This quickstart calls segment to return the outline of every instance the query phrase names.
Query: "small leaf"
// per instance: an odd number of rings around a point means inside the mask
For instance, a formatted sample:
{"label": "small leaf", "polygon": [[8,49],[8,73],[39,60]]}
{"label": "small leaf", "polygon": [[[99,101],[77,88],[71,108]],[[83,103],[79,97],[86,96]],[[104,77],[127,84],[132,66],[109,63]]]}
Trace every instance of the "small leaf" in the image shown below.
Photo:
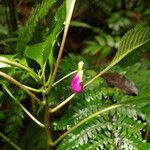
{"label": "small leaf", "polygon": [[104,46],[104,47],[100,54],[99,61],[100,62],[101,62],[110,54],[111,50],[112,49],[108,46]]}
{"label": "small leaf", "polygon": [[114,46],[114,40],[112,36],[108,35],[106,35],[106,39],[109,46],[112,47]]}
{"label": "small leaf", "polygon": [[39,64],[40,64],[41,68],[43,63],[43,58],[42,49],[43,43],[37,43],[39,44],[30,45],[32,46],[27,46],[25,50],[25,55],[29,58],[33,59],[34,60]]}
{"label": "small leaf", "polygon": [[106,44],[106,42],[104,38],[100,36],[95,36],[95,38],[97,41],[101,46],[105,46]]}

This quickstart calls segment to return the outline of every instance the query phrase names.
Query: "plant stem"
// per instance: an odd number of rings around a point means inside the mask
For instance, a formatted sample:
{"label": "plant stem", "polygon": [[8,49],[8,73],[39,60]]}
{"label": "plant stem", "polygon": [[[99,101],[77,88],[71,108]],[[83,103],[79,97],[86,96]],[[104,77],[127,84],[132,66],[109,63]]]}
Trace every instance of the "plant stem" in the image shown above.
{"label": "plant stem", "polygon": [[13,147],[17,150],[22,150],[20,147],[13,142],[6,136],[1,132],[0,131],[0,136]]}
{"label": "plant stem", "polygon": [[86,118],[81,121],[67,131],[63,134],[55,141],[51,144],[56,145],[60,142],[60,141],[70,133],[82,125],[86,123],[90,120],[94,118],[95,117],[96,117],[101,114],[110,110],[120,107],[131,104],[143,103],[148,102],[150,103],[150,95],[147,95],[147,96],[135,98],[131,99],[127,101],[122,102],[115,104],[112,105],[105,108],[90,115]]}
{"label": "plant stem", "polygon": [[49,112],[52,113],[56,112],[58,110],[71,100],[76,94],[77,93],[73,93],[72,95],[68,97],[68,98],[58,105],[56,107],[52,108],[49,109]]}
{"label": "plant stem", "polygon": [[40,100],[41,99],[38,99],[33,93],[32,95],[32,91],[31,93],[26,87],[23,87],[25,86],[10,76],[5,73],[1,71],[0,72],[0,76],[1,76],[8,80],[12,83],[19,87],[23,90],[30,96],[40,104],[42,104]]}
{"label": "plant stem", "polygon": [[58,70],[62,55],[66,39],[70,23],[74,8],[76,0],[72,0],[69,10],[69,12],[66,18],[66,24],[64,30],[64,32],[60,48],[56,63],[55,65],[54,72],[53,72],[51,80],[47,80],[49,81],[48,85],[49,85],[47,90],[46,93],[48,94],[51,88],[52,84],[53,84]]}
{"label": "plant stem", "polygon": [[1,59],[0,57],[0,62],[4,63],[18,67],[24,70],[25,70],[30,73],[35,80],[41,83],[41,80],[37,74],[30,68],[21,64],[14,61],[11,61],[7,59]]}
{"label": "plant stem", "polygon": [[42,67],[42,72],[40,78],[42,79],[45,73],[46,63],[47,62],[45,62]]}
{"label": "plant stem", "polygon": [[111,64],[103,70],[98,74],[90,80],[84,85],[84,88],[90,84],[98,78],[107,71],[114,65],[112,64]]}
{"label": "plant stem", "polygon": [[45,130],[47,138],[47,150],[49,150],[49,144],[50,146],[52,142],[53,144],[52,139],[52,135],[49,128],[49,123],[50,119],[48,110],[49,108],[47,103],[46,101],[45,107],[44,120]]}
{"label": "plant stem", "polygon": [[48,111],[49,108],[48,103],[47,95],[45,93],[46,84],[45,81],[45,73],[44,71],[43,78],[43,82],[44,88],[42,92],[42,96],[43,100],[45,103],[44,117],[44,121],[45,129],[47,140],[47,150],[49,150],[49,146],[50,146],[52,142],[53,144],[52,139],[52,134],[50,128],[49,129],[50,123],[50,115]]}
{"label": "plant stem", "polygon": [[40,89],[36,89],[28,86],[27,85],[23,85],[25,88],[29,90],[37,93],[41,93],[42,91],[41,87]]}
{"label": "plant stem", "polygon": [[17,100],[6,86],[3,86],[5,90],[9,95],[21,108],[34,122],[38,125],[43,128],[45,127],[44,124],[43,124],[34,117],[22,104]]}
{"label": "plant stem", "polygon": [[68,74],[59,80],[55,82],[52,86],[54,86],[58,84],[60,82],[73,74],[77,72],[77,70],[74,71]]}

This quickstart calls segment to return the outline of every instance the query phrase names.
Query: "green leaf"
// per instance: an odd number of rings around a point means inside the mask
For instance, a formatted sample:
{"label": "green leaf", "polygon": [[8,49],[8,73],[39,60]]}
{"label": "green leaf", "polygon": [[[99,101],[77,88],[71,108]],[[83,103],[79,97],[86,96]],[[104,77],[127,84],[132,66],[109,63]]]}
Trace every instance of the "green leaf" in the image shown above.
{"label": "green leaf", "polygon": [[49,35],[46,40],[43,44],[42,50],[43,54],[43,59],[45,62],[48,58],[50,53],[51,54],[53,50],[53,48],[56,42],[58,37],[62,30],[64,26],[64,22],[66,17],[66,7],[64,2],[58,9],[56,14],[54,18],[55,18],[54,22],[51,28],[52,28],[51,33],[50,31]]}
{"label": "green leaf", "polygon": [[25,55],[30,58],[34,60],[38,63],[39,63],[41,67],[42,67],[45,62],[46,62],[48,58],[51,60],[53,59],[53,48],[57,40],[57,39],[63,28],[64,20],[65,22],[66,12],[65,3],[64,3],[59,7],[61,8],[58,8],[56,15],[55,15],[53,23],[48,36],[44,42],[29,46],[26,47],[25,51]]}
{"label": "green leaf", "polygon": [[103,36],[97,35],[99,36],[95,36],[95,38],[97,41],[101,46],[105,46],[106,44],[105,38],[101,37]]}
{"label": "green leaf", "polygon": [[26,23],[25,26],[20,29],[19,34],[17,45],[17,49],[19,56],[23,56],[25,47],[26,45],[31,39],[35,30],[40,19],[44,18],[47,14],[49,10],[53,5],[56,1],[57,0],[45,0],[40,4],[42,5],[37,5],[37,6],[31,13],[31,14]]}
{"label": "green leaf", "polygon": [[106,39],[109,46],[112,47],[114,46],[114,40],[112,36],[110,35],[106,35]]}
{"label": "green leaf", "polygon": [[145,53],[149,51],[150,43],[148,42],[149,43],[145,44],[133,51],[129,54],[128,53],[128,57],[123,58],[119,63],[118,65],[120,65],[122,67],[126,67],[136,63],[137,62],[141,61],[139,60],[143,58]]}
{"label": "green leaf", "polygon": [[39,64],[40,64],[41,68],[43,64],[43,54],[42,53],[43,43],[37,43],[39,44],[30,45],[32,46],[27,46],[25,50],[25,55],[29,58],[33,59],[34,60]]}
{"label": "green leaf", "polygon": [[[121,41],[117,52],[112,62],[110,63],[114,65],[117,63],[130,53],[135,50],[146,44],[150,42],[150,27],[148,25],[142,24],[141,25],[137,25],[137,26],[126,33],[124,37],[123,37]],[[149,46],[150,48],[150,45]]]}
{"label": "green leaf", "polygon": [[[136,146],[135,143],[139,142],[143,143],[142,135],[141,137],[142,130],[145,126],[144,121],[142,122],[136,118],[133,117],[137,115],[140,116],[139,114],[134,113],[138,113],[137,108],[142,103],[147,103],[148,105],[150,98],[150,94],[147,95],[139,96],[138,96],[134,98],[130,98],[127,100],[123,102],[109,106],[108,107],[98,111],[98,112],[92,114],[92,115],[88,116],[89,119],[83,120],[81,122],[77,123],[78,128],[77,128],[67,135],[63,140],[58,147],[58,150],[65,149],[67,150],[76,149],[80,148],[83,144],[90,143],[93,141],[97,142],[102,141],[98,144],[106,146],[108,145],[113,147],[113,148],[117,146],[119,144],[119,148],[121,146],[119,143],[121,142],[123,146],[130,145],[136,148],[137,148],[137,144]],[[132,144],[132,139],[134,139],[138,142],[133,143]],[[116,113],[115,111],[112,115],[111,112],[115,109]],[[123,107],[127,107],[126,111],[121,111],[126,108]],[[111,114],[106,114],[109,110]],[[130,111],[128,111],[132,108],[136,108],[134,109]],[[98,148],[100,146],[98,145],[94,145]],[[113,106],[117,106],[118,104],[118,108]],[[112,138],[111,135],[115,135]],[[130,104],[135,104],[133,105],[128,105]],[[109,137],[109,140],[105,140],[108,139]],[[111,144],[114,143],[114,145]]]}
{"label": "green leaf", "polygon": [[99,61],[100,62],[101,62],[110,54],[111,50],[112,49],[108,46],[105,46],[101,52],[100,54]]}
{"label": "green leaf", "polygon": [[132,52],[138,49],[143,46],[148,44],[149,48],[150,46],[150,27],[146,24],[141,24],[139,25],[138,25],[132,29],[128,31],[125,35],[121,40],[118,50],[114,58],[110,64],[101,72],[96,76],[98,77],[107,71],[119,62],[125,57]]}

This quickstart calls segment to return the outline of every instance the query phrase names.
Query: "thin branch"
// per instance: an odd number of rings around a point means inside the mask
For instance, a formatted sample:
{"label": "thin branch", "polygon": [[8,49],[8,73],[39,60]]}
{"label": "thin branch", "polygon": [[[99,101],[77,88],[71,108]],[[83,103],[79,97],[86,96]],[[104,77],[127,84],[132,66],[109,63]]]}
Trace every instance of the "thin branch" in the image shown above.
{"label": "thin branch", "polygon": [[77,70],[74,71],[68,74],[59,80],[55,82],[52,86],[58,85],[57,84],[65,79],[73,74],[77,72]]}
{"label": "thin branch", "polygon": [[52,134],[50,128],[49,129],[50,123],[50,115],[48,109],[49,109],[47,95],[45,93],[45,83],[46,85],[45,80],[45,73],[44,71],[43,77],[43,81],[44,89],[42,93],[42,96],[43,100],[45,103],[44,118],[44,122],[46,135],[47,137],[47,149],[45,150],[49,150],[49,146],[52,142],[53,144],[52,139]]}
{"label": "thin branch", "polygon": [[0,131],[0,136],[13,147],[17,150],[24,150],[22,149],[12,141],[6,136],[1,132]]}
{"label": "thin branch", "polygon": [[23,90],[30,96],[40,104],[42,104],[40,100],[41,99],[38,99],[33,93],[32,95],[32,91],[31,93],[26,87],[23,87],[25,86],[10,76],[5,73],[1,71],[0,72],[0,76],[1,76],[6,79],[10,81],[12,83],[19,87]]}
{"label": "thin branch", "polygon": [[61,103],[55,107],[53,108],[49,108],[49,112],[52,113],[56,112],[58,110],[71,100],[76,94],[77,93],[74,93],[65,100]]}
{"label": "thin branch", "polygon": [[25,70],[31,74],[33,78],[40,82],[41,82],[41,80],[37,74],[30,68],[21,64],[14,61],[11,61],[6,58],[7,59],[0,59],[0,62],[4,63],[18,67],[24,70]]}
{"label": "thin branch", "polygon": [[44,124],[43,124],[34,117],[22,104],[17,100],[6,86],[3,86],[5,90],[9,95],[21,108],[34,122],[38,125],[43,128],[45,127]]}
{"label": "thin branch", "polygon": [[49,81],[48,85],[49,85],[47,90],[46,93],[48,94],[52,86],[52,84],[53,84],[58,70],[62,55],[64,49],[65,43],[67,36],[68,31],[70,23],[74,8],[76,0],[72,0],[69,10],[69,12],[66,19],[66,24],[64,30],[64,32],[60,48],[59,52],[55,66],[53,74],[51,80],[47,80]]}
{"label": "thin branch", "polygon": [[37,93],[41,93],[42,91],[41,87],[40,89],[36,89],[28,86],[27,85],[23,85],[25,88],[29,90]]}
{"label": "thin branch", "polygon": [[112,64],[111,64],[103,70],[93,78],[90,80],[85,84],[84,83],[84,88],[90,84],[102,75],[107,71],[114,65]]}

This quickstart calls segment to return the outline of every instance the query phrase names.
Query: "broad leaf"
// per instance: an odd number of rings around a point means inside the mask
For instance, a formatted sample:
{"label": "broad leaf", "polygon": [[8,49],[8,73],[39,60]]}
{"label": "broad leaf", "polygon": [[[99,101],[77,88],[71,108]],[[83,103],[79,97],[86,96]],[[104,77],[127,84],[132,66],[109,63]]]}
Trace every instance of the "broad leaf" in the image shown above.
{"label": "broad leaf", "polygon": [[142,24],[143,25],[138,25],[134,28],[127,32],[124,37],[123,37],[121,41],[117,52],[111,64],[115,64],[114,65],[117,63],[127,55],[133,51],[139,48],[148,43],[149,43],[149,48],[150,46],[150,27],[148,25]]}
{"label": "broad leaf", "polygon": [[125,57],[132,52],[138,49],[138,50],[142,50],[140,48],[144,46],[145,44],[146,46],[146,48],[150,47],[150,27],[146,24],[142,24],[138,25],[132,29],[128,31],[122,39],[119,46],[118,50],[114,58],[110,64],[101,72],[100,71],[100,75],[99,73],[96,78],[98,77],[107,71],[119,62]]}

